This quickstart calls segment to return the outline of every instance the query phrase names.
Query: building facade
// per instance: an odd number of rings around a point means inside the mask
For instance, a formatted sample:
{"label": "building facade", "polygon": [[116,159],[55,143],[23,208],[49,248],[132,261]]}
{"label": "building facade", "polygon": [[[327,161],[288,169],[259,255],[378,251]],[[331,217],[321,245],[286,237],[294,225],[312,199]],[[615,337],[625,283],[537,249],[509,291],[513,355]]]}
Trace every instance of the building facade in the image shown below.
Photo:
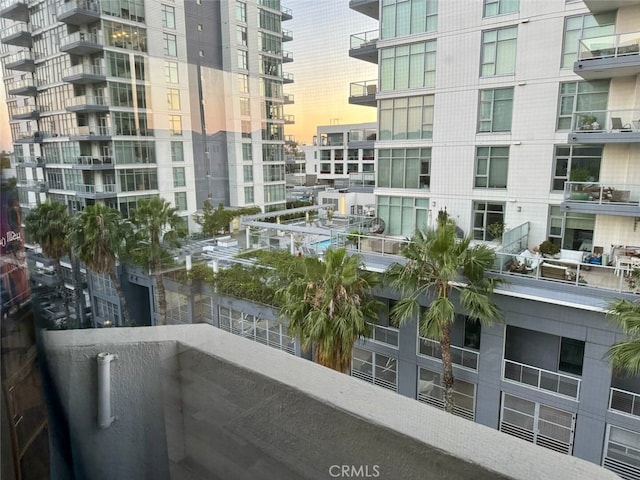
{"label": "building facade", "polygon": [[232,206],[257,205],[265,209],[283,208],[285,200],[284,163],[284,124],[293,121],[282,113],[286,101],[283,86],[293,80],[281,67],[294,58],[282,46],[292,38],[292,33],[282,28],[282,22],[292,18],[290,10],[281,6],[279,0],[202,2],[194,0],[175,2],[132,0],[99,1],[89,0],[57,1],[4,0],[0,6],[0,58],[6,90],[22,205],[30,207],[47,198],[65,203],[73,212],[96,202],[105,203],[129,217],[140,199],[159,195],[173,204],[194,227],[192,216],[206,200]]}

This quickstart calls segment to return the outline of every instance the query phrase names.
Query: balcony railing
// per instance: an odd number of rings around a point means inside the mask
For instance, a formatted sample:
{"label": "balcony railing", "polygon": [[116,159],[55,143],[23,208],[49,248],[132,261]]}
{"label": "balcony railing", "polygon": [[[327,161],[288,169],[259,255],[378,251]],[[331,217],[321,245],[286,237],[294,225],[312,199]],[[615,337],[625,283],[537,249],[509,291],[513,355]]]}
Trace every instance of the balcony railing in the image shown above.
{"label": "balcony railing", "polygon": [[640,54],[640,32],[631,32],[627,33],[584,39],[579,40],[578,60],[583,60],[612,57],[615,57]]}
{"label": "balcony railing", "polygon": [[39,108],[35,105],[27,105],[25,106],[17,107],[12,110],[12,115],[15,119],[17,117],[34,116],[39,113]]}
{"label": "balcony railing", "polygon": [[564,197],[566,201],[579,202],[592,202],[600,204],[620,203],[625,204],[633,204],[638,205],[640,201],[640,185],[621,184],[592,182],[565,182]]}
{"label": "balcony railing", "polygon": [[581,133],[589,133],[593,132],[608,133],[627,133],[640,132],[640,110],[600,110],[596,111],[585,111],[574,113],[572,121],[572,132]]}
{"label": "balcony railing", "polygon": [[[478,364],[479,352],[467,348],[451,345],[451,359],[453,364],[474,370],[477,370]],[[440,344],[438,341],[419,336],[419,354],[442,360],[442,354]]]}
{"label": "balcony railing", "polygon": [[379,37],[379,32],[377,29],[364,32],[358,33],[350,35],[350,49],[357,49],[375,45]]}
{"label": "balcony railing", "polygon": [[21,34],[30,34],[29,25],[25,23],[17,23],[10,26],[0,31],[0,39],[5,39],[14,35]]}
{"label": "balcony railing", "polygon": [[376,324],[370,323],[372,330],[371,337],[370,335],[369,340],[392,346],[398,348],[398,337],[399,333],[397,328],[381,326]]}
{"label": "balcony railing", "polygon": [[90,166],[103,165],[112,166],[113,164],[112,157],[108,156],[100,156],[96,157],[92,156],[80,156],[75,159],[77,164]]}
{"label": "balcony railing", "polygon": [[611,387],[610,391],[609,410],[611,410],[635,416],[640,417],[640,394],[639,394]]}
{"label": "balcony railing", "polygon": [[27,89],[36,89],[37,85],[36,81],[32,78],[24,78],[24,79],[17,81],[11,83],[7,85],[7,91],[11,91]]}
{"label": "balcony railing", "polygon": [[96,14],[100,13],[100,5],[98,1],[94,0],[77,0],[62,4],[58,13],[59,17],[60,16],[76,10],[82,10],[96,13]]}
{"label": "balcony railing", "polygon": [[283,115],[283,117],[285,124],[294,124],[295,122],[295,117],[294,115],[286,114],[287,115]]}
{"label": "balcony railing", "polygon": [[34,58],[33,54],[28,50],[23,50],[19,52],[6,58],[5,64],[12,64],[20,62],[33,62]]}
{"label": "balcony railing", "polygon": [[16,158],[16,162],[17,164],[26,165],[42,165],[45,163],[43,158],[42,157],[30,156],[25,156],[23,157],[18,157]]}
{"label": "balcony railing", "polygon": [[104,76],[104,70],[101,65],[90,65],[80,64],[68,68],[63,72],[63,78],[72,76],[77,75],[89,75]]}
{"label": "balcony railing", "polygon": [[290,83],[294,82],[294,76],[292,73],[284,72],[283,72],[282,76],[284,83]]}
{"label": "balcony railing", "polygon": [[104,184],[100,185],[86,184],[80,184],[75,187],[76,192],[80,193],[89,194],[112,193],[117,193],[117,188],[116,184]]}
{"label": "balcony railing", "polygon": [[61,47],[68,46],[79,42],[83,42],[97,45],[102,44],[102,35],[98,33],[80,32],[77,32],[70,34],[65,37],[61,38],[60,43]]}
{"label": "balcony railing", "polygon": [[376,180],[376,176],[375,172],[361,172],[357,173],[349,173],[349,186],[362,186],[360,187],[367,186],[374,187]]}
{"label": "balcony railing", "polygon": [[283,61],[285,62],[289,62],[293,61],[293,53],[289,51],[284,51],[284,49],[282,53]]}
{"label": "balcony railing", "polygon": [[72,97],[67,100],[67,107],[95,106],[107,106],[109,105],[107,97],[103,96],[85,95],[80,95],[82,96]]}
{"label": "balcony railing", "polygon": [[295,95],[286,93],[283,97],[285,105],[286,104],[293,104],[294,102],[294,96]]}
{"label": "balcony railing", "polygon": [[504,364],[503,379],[526,385],[535,389],[552,393],[568,397],[577,400],[579,397],[581,379],[571,376],[539,368],[505,359]]}
{"label": "balcony railing", "polygon": [[75,128],[68,130],[68,136],[72,137],[77,136],[111,136],[112,132],[111,128],[107,126],[80,126]]}
{"label": "balcony railing", "polygon": [[282,29],[283,42],[284,41],[292,41],[293,39],[293,35],[292,31],[284,29]]}
{"label": "balcony railing", "polygon": [[354,82],[350,84],[350,97],[363,97],[371,95],[375,95],[377,91],[377,80],[370,80],[366,81]]}
{"label": "balcony railing", "polygon": [[293,13],[292,9],[284,6],[281,6],[282,20],[289,20],[293,18]]}

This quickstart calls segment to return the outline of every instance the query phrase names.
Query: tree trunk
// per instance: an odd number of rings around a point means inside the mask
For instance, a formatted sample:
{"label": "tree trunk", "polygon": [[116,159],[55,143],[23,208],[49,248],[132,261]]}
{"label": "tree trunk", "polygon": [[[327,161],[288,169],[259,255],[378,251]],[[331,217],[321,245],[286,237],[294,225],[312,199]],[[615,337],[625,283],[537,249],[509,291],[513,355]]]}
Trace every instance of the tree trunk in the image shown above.
{"label": "tree trunk", "polygon": [[448,324],[442,328],[442,335],[440,339],[441,355],[442,356],[443,368],[442,384],[444,391],[445,410],[450,413],[453,413],[454,404],[453,393],[454,380],[451,353],[451,326]]}
{"label": "tree trunk", "polygon": [[66,295],[63,275],[62,274],[62,268],[59,260],[55,258],[54,263],[54,269],[58,283],[56,287],[57,293],[63,301],[65,313],[65,320],[66,328],[72,328],[70,320],[70,313],[68,296]]}
{"label": "tree trunk", "polygon": [[157,323],[160,325],[167,325],[167,309],[166,294],[163,282],[163,276],[161,272],[154,275],[155,281],[155,299],[157,310]]}
{"label": "tree trunk", "polygon": [[129,314],[128,307],[124,293],[115,273],[115,269],[109,272],[109,277],[119,297],[122,316],[122,320],[121,325],[131,326]]}
{"label": "tree trunk", "polygon": [[76,328],[81,328],[84,326],[85,318],[85,311],[86,305],[83,286],[82,287],[80,264],[76,257],[72,254],[70,254],[70,258],[72,270],[72,274],[74,289],[74,302],[76,313]]}

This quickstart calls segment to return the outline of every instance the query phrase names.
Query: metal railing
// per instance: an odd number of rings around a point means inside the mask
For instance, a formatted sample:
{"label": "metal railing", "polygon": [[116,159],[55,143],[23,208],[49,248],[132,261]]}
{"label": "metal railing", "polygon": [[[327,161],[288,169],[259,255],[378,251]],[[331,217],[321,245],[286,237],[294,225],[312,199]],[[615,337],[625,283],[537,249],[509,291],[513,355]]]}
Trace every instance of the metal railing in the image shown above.
{"label": "metal railing", "polygon": [[636,109],[626,109],[624,110],[604,110],[582,111],[573,114],[571,132],[595,132],[618,133],[640,132],[640,110]]}
{"label": "metal railing", "polygon": [[635,393],[612,387],[610,389],[609,410],[620,412],[631,415],[640,417],[640,394]]}
{"label": "metal railing", "polygon": [[80,156],[76,158],[76,163],[83,165],[113,165],[112,157],[108,156],[100,156],[96,157],[92,156]]}
{"label": "metal railing", "polygon": [[100,65],[91,65],[80,64],[67,68],[64,72],[63,77],[67,77],[75,75],[85,74],[92,75],[104,75],[104,68]]}
{"label": "metal railing", "polygon": [[29,24],[21,23],[15,23],[15,24],[0,31],[0,39],[4,39],[10,36],[17,34],[26,33],[30,33]]}
{"label": "metal railing", "polygon": [[371,335],[369,338],[369,340],[388,345],[398,348],[398,338],[399,332],[397,328],[389,327],[374,324],[368,322],[372,329]]}
{"label": "metal railing", "polygon": [[578,60],[585,60],[602,58],[615,57],[640,54],[640,32],[628,32],[623,34],[610,35],[579,40]]}
{"label": "metal railing", "polygon": [[80,126],[75,128],[68,130],[68,136],[89,136],[93,135],[100,136],[108,136],[112,135],[112,131],[110,127],[106,126]]}
{"label": "metal railing", "polygon": [[76,9],[88,11],[98,13],[100,12],[100,5],[98,1],[92,0],[75,0],[75,1],[62,4],[58,13],[59,15]]}
{"label": "metal railing", "polygon": [[287,115],[283,115],[283,119],[286,125],[287,124],[294,124],[295,122],[295,116],[290,114],[285,114]]}
{"label": "metal railing", "polygon": [[292,73],[284,72],[282,73],[282,77],[284,81],[293,82],[294,80],[294,76]]}
{"label": "metal railing", "polygon": [[293,35],[292,31],[284,29],[282,29],[282,33],[283,39],[291,40],[293,39]]}
{"label": "metal railing", "polygon": [[23,115],[27,115],[39,113],[40,109],[35,105],[27,105],[25,106],[17,107],[13,109],[12,110],[11,112],[13,116]]}
{"label": "metal railing", "polygon": [[32,78],[24,78],[24,79],[13,82],[7,85],[7,91],[15,90],[25,88],[34,88],[38,87],[36,81]]}
{"label": "metal railing", "polygon": [[[479,352],[467,348],[451,345],[451,359],[453,364],[474,370],[477,370],[479,356]],[[419,336],[419,354],[433,358],[442,359],[442,354],[440,344],[438,341]]]}
{"label": "metal railing", "polygon": [[370,30],[370,31],[353,34],[350,37],[350,49],[357,49],[370,46],[375,45],[379,37],[379,32],[376,28],[376,30]]}
{"label": "metal railing", "polygon": [[4,10],[14,5],[22,5],[27,6],[27,2],[24,0],[4,0],[0,2],[0,11]]}
{"label": "metal railing", "polygon": [[377,92],[377,80],[370,80],[368,81],[364,81],[354,82],[350,84],[350,97],[361,97],[371,95],[375,95]]}
{"label": "metal railing", "polygon": [[294,103],[294,95],[289,93],[285,93],[283,96],[284,101],[286,104],[290,104]]}
{"label": "metal railing", "polygon": [[581,379],[571,376],[535,367],[510,360],[504,358],[503,369],[503,379],[523,384],[538,390],[545,391],[564,396],[577,400],[579,397]]}
{"label": "metal railing", "polygon": [[33,61],[34,57],[32,53],[28,50],[24,50],[17,53],[6,58],[5,63],[6,64],[16,63],[22,61]]}
{"label": "metal railing", "polygon": [[86,42],[96,44],[101,44],[101,34],[97,33],[81,32],[76,32],[66,36],[61,39],[60,43],[62,46],[67,45],[78,42]]}
{"label": "metal railing", "polygon": [[594,182],[565,182],[564,197],[565,201],[589,202],[593,202],[601,204],[617,203],[628,204],[638,204],[640,201],[640,185],[606,183]]}
{"label": "metal railing", "polygon": [[284,51],[283,49],[282,54],[283,60],[289,61],[293,61],[293,53],[289,51]]}
{"label": "metal railing", "polygon": [[106,193],[117,193],[117,184],[104,184],[100,185],[86,184],[78,184],[75,188],[76,192],[89,194]]}
{"label": "metal railing", "polygon": [[107,97],[103,96],[85,95],[80,96],[72,97],[67,100],[67,107],[81,106],[86,105],[108,106],[108,101]]}

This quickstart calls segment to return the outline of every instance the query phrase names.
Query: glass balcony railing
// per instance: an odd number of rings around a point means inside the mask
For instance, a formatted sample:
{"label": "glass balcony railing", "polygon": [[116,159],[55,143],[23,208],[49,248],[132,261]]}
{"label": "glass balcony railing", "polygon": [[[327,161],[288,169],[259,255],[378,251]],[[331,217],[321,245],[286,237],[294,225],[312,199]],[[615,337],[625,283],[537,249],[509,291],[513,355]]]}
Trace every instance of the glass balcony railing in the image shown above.
{"label": "glass balcony railing", "polygon": [[85,95],[80,95],[82,96],[72,97],[67,100],[67,107],[95,106],[105,106],[105,107],[109,105],[107,97],[103,96]]}
{"label": "glass balcony railing", "polygon": [[102,44],[102,38],[101,34],[97,33],[81,32],[76,32],[71,34],[70,34],[65,37],[61,38],[60,43],[61,47],[64,47],[65,45],[69,45],[80,42],[84,42],[94,44]]}
{"label": "glass balcony railing", "polygon": [[550,371],[532,366],[510,360],[504,358],[504,364],[503,379],[522,384],[535,389],[552,393],[568,397],[577,400],[579,397],[581,379],[572,376]]}
{"label": "glass balcony railing", "polygon": [[610,410],[640,417],[640,394],[635,393],[620,389],[614,388],[610,388],[609,410]]}
{"label": "glass balcony railing", "polygon": [[79,64],[66,69],[63,74],[63,78],[78,75],[92,75],[101,76],[105,75],[103,67],[100,65],[89,65]]}
{"label": "glass balcony railing", "polygon": [[584,39],[579,40],[578,60],[584,60],[634,55],[640,55],[640,32],[631,32]]}
{"label": "glass balcony railing", "polygon": [[371,187],[375,187],[376,177],[376,172],[360,172],[356,173],[349,173],[349,186],[358,186],[362,187],[364,186]]}
{"label": "glass balcony railing", "polygon": [[370,335],[369,340],[373,341],[394,347],[398,348],[398,337],[399,333],[397,328],[381,326],[376,324],[370,323],[372,330]]}
{"label": "glass balcony railing", "polygon": [[9,65],[21,62],[26,62],[33,61],[34,57],[32,53],[28,50],[24,50],[17,53],[6,58],[5,64]]}
{"label": "glass balcony railing", "polygon": [[100,6],[98,1],[94,0],[75,0],[75,1],[64,3],[61,6],[58,15],[64,15],[77,10],[81,10],[89,12],[93,12],[97,14],[100,12]]}
{"label": "glass balcony railing", "polygon": [[74,163],[87,166],[112,166],[113,162],[112,157],[108,156],[96,156],[98,157],[82,155],[76,158],[76,160]]}
{"label": "glass balcony railing", "polygon": [[352,34],[350,38],[350,48],[353,49],[366,48],[364,47],[374,46],[379,38],[379,32],[376,28],[376,30],[370,30],[370,31]]}
{"label": "glass balcony railing", "polygon": [[4,39],[15,35],[22,34],[30,34],[29,25],[25,23],[15,23],[15,24],[6,28],[0,32],[0,39]]}
{"label": "glass balcony railing", "polygon": [[287,115],[283,115],[283,117],[285,124],[294,124],[295,122],[295,117],[294,115],[286,114]]}
{"label": "glass balcony railing", "polygon": [[[470,349],[451,345],[451,355],[452,363],[456,365],[474,370],[477,370],[478,366],[479,352]],[[433,358],[442,359],[442,353],[440,343],[435,340],[423,337],[419,337],[419,354]]]}
{"label": "glass balcony railing", "polygon": [[580,202],[590,202],[601,204],[610,204],[615,203],[640,205],[640,185],[621,184],[593,182],[565,182],[564,197],[565,201]]}
{"label": "glass balcony railing", "polygon": [[377,91],[377,80],[371,80],[365,81],[354,82],[350,84],[350,97],[365,97],[371,95],[375,95]]}
{"label": "glass balcony railing", "polygon": [[289,51],[283,51],[282,54],[284,63],[285,62],[289,62],[293,61],[293,53]]}
{"label": "glass balcony railing", "polygon": [[75,191],[79,193],[90,194],[97,194],[106,193],[108,194],[117,192],[117,184],[104,184],[100,185],[86,184],[80,184],[76,186]]}
{"label": "glass balcony railing", "polygon": [[284,41],[292,41],[293,39],[293,35],[292,31],[284,29],[282,29],[283,42]]}
{"label": "glass balcony railing", "polygon": [[292,73],[284,72],[282,75],[282,76],[284,83],[290,83],[294,82],[294,76]]}
{"label": "glass balcony railing", "polygon": [[593,132],[621,134],[630,133],[640,133],[640,110],[598,110],[596,111],[585,111],[574,113],[572,120],[572,131],[578,133],[588,133]]}

